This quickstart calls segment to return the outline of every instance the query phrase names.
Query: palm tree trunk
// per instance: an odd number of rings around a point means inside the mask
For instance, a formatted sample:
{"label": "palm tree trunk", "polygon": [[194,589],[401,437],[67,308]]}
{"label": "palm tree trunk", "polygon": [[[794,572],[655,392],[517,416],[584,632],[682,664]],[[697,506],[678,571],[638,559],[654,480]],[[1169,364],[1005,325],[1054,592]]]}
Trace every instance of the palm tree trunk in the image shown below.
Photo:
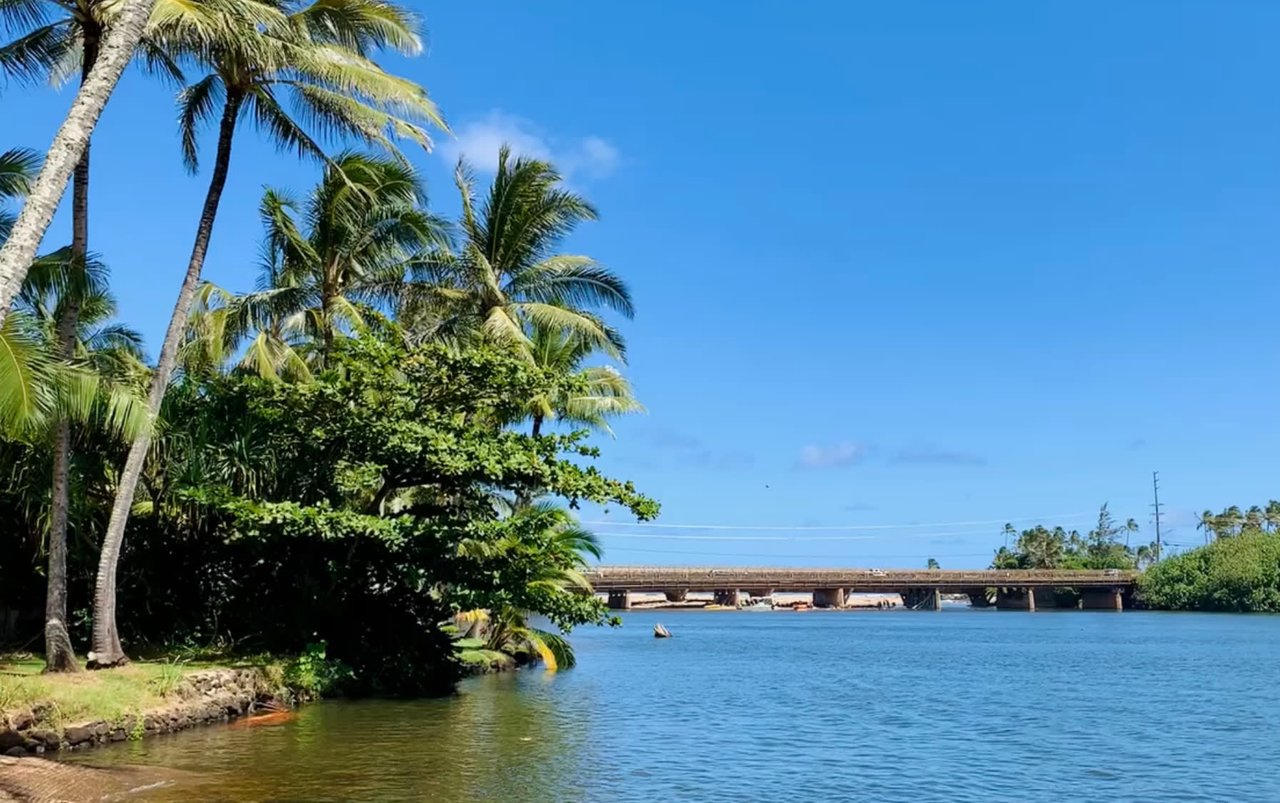
{"label": "palm tree trunk", "polygon": [[535,438],[540,436],[543,422],[543,417],[540,415],[534,415],[533,417],[531,435]]}
{"label": "palm tree trunk", "polygon": [[0,248],[0,325],[19,291],[73,171],[79,162],[97,122],[141,38],[155,0],[125,0],[116,19],[103,41],[95,64],[83,82],[45,157],[44,162],[7,241]]}
{"label": "palm tree trunk", "polygon": [[[67,626],[67,542],[71,454],[70,422],[62,418],[55,427],[51,503],[52,510],[48,546],[48,567],[45,632],[46,672],[79,672]],[[83,273],[88,253],[88,201],[90,153],[91,143],[87,140],[73,175],[71,271]],[[59,349],[64,360],[74,356],[80,310],[80,281],[69,282],[70,291],[64,295],[63,306],[56,324]],[[102,31],[94,20],[84,20],[82,24],[82,84],[86,81],[97,60]]]}
{"label": "palm tree trunk", "polygon": [[[220,126],[216,159],[197,230],[189,263],[171,318],[151,382],[148,405],[153,421],[158,414],[177,358],[177,353],[200,277],[229,168],[235,125],[244,96],[238,90],[228,89]],[[120,644],[116,622],[116,590],[117,568],[125,530],[134,496],[151,442],[152,428],[147,427],[132,443],[122,472],[101,552],[94,597],[93,647],[89,663],[90,668],[104,668],[129,662]]]}

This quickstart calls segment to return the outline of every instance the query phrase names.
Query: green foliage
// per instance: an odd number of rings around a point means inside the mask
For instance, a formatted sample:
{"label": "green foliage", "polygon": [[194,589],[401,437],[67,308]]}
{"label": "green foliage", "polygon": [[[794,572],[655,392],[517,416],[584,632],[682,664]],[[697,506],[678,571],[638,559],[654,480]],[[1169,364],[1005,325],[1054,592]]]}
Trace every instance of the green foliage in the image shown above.
{"label": "green foliage", "polygon": [[1280,612],[1280,535],[1252,528],[1245,528],[1234,536],[1219,539],[1206,546],[1166,559],[1145,572],[1139,582],[1140,599],[1147,606],[1160,609],[1185,610]]}
{"label": "green foliage", "polygon": [[341,661],[327,658],[327,644],[322,641],[308,644],[301,654],[284,665],[282,678],[283,684],[297,695],[305,699],[317,699],[332,695],[353,678],[353,671]]}
{"label": "green foliage", "polygon": [[1068,531],[1061,527],[1050,529],[1040,525],[1017,533],[1011,525],[1005,525],[1004,535],[1017,537],[1013,548],[1002,547],[995,555],[991,567],[997,569],[1034,569],[1131,570],[1138,567],[1147,552],[1142,549],[1134,550],[1127,543],[1129,536],[1138,531],[1138,526],[1132,518],[1122,524],[1114,520],[1105,504],[1100,507],[1097,525],[1083,537],[1075,530]]}
{"label": "green foliage", "polygon": [[[597,454],[580,433],[535,436],[505,428],[501,422],[518,418],[526,398],[576,383],[489,347],[457,353],[440,346],[407,347],[388,324],[382,331],[337,340],[328,367],[304,384],[286,384],[244,374],[187,375],[171,390],[123,557],[129,571],[119,590],[127,635],[198,633],[200,638],[233,638],[240,649],[293,654],[322,639],[328,656],[351,667],[353,689],[389,692],[447,691],[465,661],[481,660],[457,649],[450,634],[437,625],[459,611],[481,609],[545,616],[558,629],[606,621],[606,609],[584,589],[584,557],[600,552],[592,536],[577,526],[567,508],[548,503],[518,504],[512,500],[544,496],[571,507],[582,501],[621,505],[642,519],[656,516],[658,506],[627,483],[607,477],[585,462]],[[560,648],[554,633],[541,643]],[[561,649],[558,665],[572,664]]]}

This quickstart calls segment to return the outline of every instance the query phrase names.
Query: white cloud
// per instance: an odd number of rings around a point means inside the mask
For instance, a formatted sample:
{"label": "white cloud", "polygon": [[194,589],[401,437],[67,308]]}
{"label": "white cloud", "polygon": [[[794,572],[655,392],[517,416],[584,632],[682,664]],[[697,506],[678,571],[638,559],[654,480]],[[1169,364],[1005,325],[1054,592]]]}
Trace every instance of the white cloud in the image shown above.
{"label": "white cloud", "polygon": [[839,468],[853,465],[861,461],[868,456],[870,450],[867,445],[851,441],[844,441],[830,446],[808,445],[801,449],[797,463],[802,467],[812,469],[818,469]]}
{"label": "white cloud", "polygon": [[465,158],[476,171],[491,174],[496,168],[499,150],[503,144],[510,145],[513,154],[552,162],[569,181],[575,178],[600,179],[610,176],[620,164],[620,154],[616,147],[601,137],[592,135],[576,139],[566,139],[548,135],[529,120],[495,110],[479,120],[468,122],[456,127],[455,136],[439,143],[437,151],[451,166],[460,157]]}

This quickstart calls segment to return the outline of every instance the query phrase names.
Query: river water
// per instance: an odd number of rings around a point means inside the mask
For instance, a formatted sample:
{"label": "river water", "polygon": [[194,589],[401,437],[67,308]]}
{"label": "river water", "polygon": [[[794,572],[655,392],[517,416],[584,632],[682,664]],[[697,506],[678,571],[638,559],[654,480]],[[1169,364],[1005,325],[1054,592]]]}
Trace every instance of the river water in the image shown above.
{"label": "river water", "polygon": [[[212,728],[94,751],[78,760],[105,765],[140,764],[193,771],[145,800],[400,801],[784,801],[818,799],[885,801],[1047,800],[1280,801],[1280,617],[1066,611],[1029,613],[949,609],[942,612],[633,612],[620,629],[588,629],[574,633],[580,666],[554,675],[536,670],[469,680],[453,700],[337,702],[308,706],[289,724],[248,728]],[[675,638],[655,641],[650,631],[657,620],[668,626]]]}

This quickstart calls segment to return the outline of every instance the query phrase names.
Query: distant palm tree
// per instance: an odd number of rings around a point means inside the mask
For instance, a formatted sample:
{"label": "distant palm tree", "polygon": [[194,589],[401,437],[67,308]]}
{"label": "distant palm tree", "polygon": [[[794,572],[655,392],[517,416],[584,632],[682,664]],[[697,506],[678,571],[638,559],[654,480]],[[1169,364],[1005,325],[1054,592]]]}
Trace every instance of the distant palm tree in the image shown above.
{"label": "distant palm tree", "polygon": [[[421,48],[416,19],[406,10],[381,0],[316,1],[303,7],[283,0],[263,1],[258,19],[246,19],[237,8],[224,13],[225,21],[209,26],[184,25],[164,34],[176,41],[176,48],[209,68],[208,74],[186,88],[179,98],[183,156],[188,168],[196,170],[199,127],[217,118],[219,131],[213,168],[186,272],[161,347],[147,402],[154,416],[159,410],[183,340],[230,165],[231,149],[237,123],[246,116],[278,145],[304,156],[324,159],[323,149],[299,119],[331,137],[360,139],[395,151],[395,139],[407,139],[429,147],[426,125],[445,126],[425,90],[410,81],[388,74],[369,58],[382,48],[415,54]],[[120,477],[119,488],[103,544],[95,592],[92,666],[111,666],[128,661],[120,643],[115,622],[116,569],[129,513],[150,444],[149,432],[133,442]],[[281,96],[292,97],[293,115]]]}
{"label": "distant palm tree", "polygon": [[1219,525],[1222,529],[1219,534],[1224,534],[1232,536],[1238,535],[1244,523],[1244,516],[1239,507],[1233,505],[1226,509],[1219,517]]}
{"label": "distant palm tree", "polygon": [[496,173],[485,199],[477,206],[474,179],[465,163],[460,162],[454,176],[462,199],[461,240],[456,251],[440,250],[425,256],[417,265],[419,274],[432,288],[426,300],[408,301],[404,316],[413,336],[459,342],[475,336],[508,347],[514,352],[532,360],[529,327],[571,333],[592,347],[616,358],[624,353],[624,340],[593,311],[604,307],[629,318],[634,311],[629,289],[618,276],[589,257],[556,253],[561,241],[583,222],[597,219],[597,211],[584,198],[563,188],[560,175],[550,163],[521,157],[513,159],[507,146],[501,147]]}
{"label": "distant palm tree", "polygon": [[1216,537],[1217,517],[1209,510],[1204,510],[1200,516],[1197,525],[1197,529],[1203,530],[1206,545],[1210,541],[1212,537]]}
{"label": "distant palm tree", "polygon": [[1243,527],[1255,531],[1263,529],[1264,513],[1261,507],[1254,505],[1247,509],[1243,518]]}
{"label": "distant palm tree", "polygon": [[1270,500],[1265,507],[1264,512],[1264,523],[1268,532],[1276,532],[1280,527],[1280,501],[1274,500]]}

